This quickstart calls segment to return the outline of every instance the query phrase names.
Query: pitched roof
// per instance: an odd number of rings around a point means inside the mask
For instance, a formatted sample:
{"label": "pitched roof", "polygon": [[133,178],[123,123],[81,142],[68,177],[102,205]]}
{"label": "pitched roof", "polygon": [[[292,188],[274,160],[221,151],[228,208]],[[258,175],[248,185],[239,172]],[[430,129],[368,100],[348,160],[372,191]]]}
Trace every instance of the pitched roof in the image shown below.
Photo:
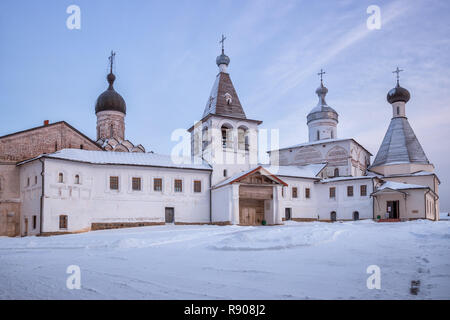
{"label": "pitched roof", "polygon": [[321,179],[317,175],[326,167],[327,163],[322,163],[318,164],[297,165],[279,166],[272,166],[268,165],[262,166],[267,170],[278,176],[289,177],[306,178]]}
{"label": "pitched roof", "polygon": [[94,164],[111,165],[122,165],[145,166],[172,168],[188,169],[207,170],[211,171],[212,169],[207,163],[200,159],[183,158],[181,157],[174,158],[168,155],[164,155],[152,153],[122,152],[104,151],[95,151],[75,149],[62,149],[62,150],[49,154],[44,154],[34,158],[20,162],[18,166],[40,158],[47,158],[65,160]]}
{"label": "pitched roof", "polygon": [[386,181],[386,182],[381,185],[381,186],[377,188],[377,191],[382,190],[388,189],[393,190],[398,190],[417,189],[425,189],[429,188],[429,187],[421,185],[409,184],[391,181]]}
{"label": "pitched roof", "polygon": [[[217,76],[204,110],[203,117],[207,116],[209,114],[214,114],[239,118],[246,119],[246,116],[232,82],[229,74],[224,72],[220,72]],[[228,104],[227,100],[230,101]]]}
{"label": "pitched roof", "polygon": [[241,181],[241,180],[249,175],[250,175],[259,171],[262,174],[266,176],[280,184],[287,186],[287,184],[262,166],[257,166],[259,167],[249,169],[241,172],[228,178],[212,187],[214,188],[218,188],[223,186]]}
{"label": "pitched roof", "polygon": [[429,164],[429,161],[426,156],[424,151],[408,121],[406,117],[394,117],[391,121],[385,136],[371,168],[383,165],[402,163],[410,163]]}
{"label": "pitched roof", "polygon": [[326,139],[310,142],[303,143],[277,149],[274,149],[266,152],[270,153],[271,152],[283,150],[309,146],[324,144],[334,143],[335,142],[352,141],[358,145],[366,151],[371,155],[372,155],[368,150],[354,139],[352,138],[337,138],[333,139]]}

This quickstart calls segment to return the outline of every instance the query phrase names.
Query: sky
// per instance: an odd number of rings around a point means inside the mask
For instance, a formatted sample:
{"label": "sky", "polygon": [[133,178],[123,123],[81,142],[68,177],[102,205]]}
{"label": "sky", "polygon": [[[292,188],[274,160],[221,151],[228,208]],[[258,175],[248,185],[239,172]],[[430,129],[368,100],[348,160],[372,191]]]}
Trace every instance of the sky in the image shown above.
{"label": "sky", "polygon": [[[177,142],[171,140],[172,131],[182,128],[187,129],[200,119],[218,70],[214,60],[220,53],[220,36],[226,34],[225,51],[231,60],[229,72],[248,118],[263,120],[262,129],[278,129],[281,148],[308,141],[306,115],[317,103],[316,89],[320,83],[317,74],[322,67],[325,71],[324,82],[328,89],[327,103],[339,112],[338,138],[355,138],[375,156],[382,141],[392,115],[391,107],[386,100],[386,94],[395,84],[395,75],[391,72],[398,66],[405,71],[400,74],[400,84],[412,93],[406,110],[409,121],[441,181],[440,192],[441,210],[450,210],[450,149],[447,140],[450,136],[450,5],[450,1],[402,0],[377,1],[352,0],[332,1],[266,0],[224,1],[189,0],[157,1],[51,0],[43,1],[1,0],[0,5],[0,101],[1,115],[0,136],[40,125],[46,120],[53,122],[64,120],[92,138],[96,138],[95,100],[107,87],[108,57],[112,49],[116,52],[115,74],[117,78],[114,86],[127,102],[126,137],[135,144],[143,144],[148,151],[169,154]],[[367,8],[371,5],[380,6],[381,29],[367,29]],[[75,4],[81,9],[80,29],[67,29],[68,7]]]}

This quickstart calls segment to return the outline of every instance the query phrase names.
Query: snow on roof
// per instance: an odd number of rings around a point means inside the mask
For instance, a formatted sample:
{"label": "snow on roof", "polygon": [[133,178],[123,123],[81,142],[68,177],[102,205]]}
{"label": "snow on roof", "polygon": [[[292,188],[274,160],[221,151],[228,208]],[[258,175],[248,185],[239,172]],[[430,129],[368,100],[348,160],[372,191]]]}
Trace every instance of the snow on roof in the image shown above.
{"label": "snow on roof", "polygon": [[365,176],[351,176],[339,177],[329,178],[321,180],[322,183],[336,182],[340,181],[357,180],[372,179],[376,177],[382,177],[380,176],[372,175],[369,175]]}
{"label": "snow on roof", "polygon": [[343,138],[339,139],[335,138],[337,139],[328,139],[320,140],[312,142],[303,143],[281,148],[268,151],[269,153],[272,152],[280,150],[291,149],[296,148],[309,146],[321,144],[327,144],[336,142],[340,142],[347,141],[351,140],[360,146],[365,150],[371,155],[372,155],[370,152],[354,139],[352,138]]}
{"label": "snow on roof", "polygon": [[76,149],[62,149],[62,150],[49,154],[43,154],[39,156],[19,163],[18,165],[41,158],[47,158],[58,159],[82,162],[96,164],[127,165],[164,167],[188,169],[209,170],[213,170],[207,163],[202,160],[197,158],[195,159],[183,157],[172,157],[168,155],[164,155],[152,153],[123,152],[101,151],[96,151]]}
{"label": "snow on roof", "polygon": [[241,172],[228,178],[212,187],[214,188],[218,188],[228,184],[232,183],[249,174],[253,172],[257,172],[259,170],[263,170],[266,171],[262,173],[262,174],[272,178],[272,179],[277,181],[282,184],[287,185],[285,182],[280,179],[276,177],[276,175],[271,172],[266,168],[260,165],[260,166],[255,167]]}
{"label": "snow on roof", "polygon": [[416,189],[424,189],[429,188],[426,186],[418,185],[401,183],[392,181],[387,181],[379,187],[378,186],[377,191],[385,190],[386,189],[397,190]]}
{"label": "snow on roof", "polygon": [[296,166],[292,165],[288,166],[275,166],[265,165],[262,167],[269,171],[273,174],[279,176],[291,177],[308,178],[318,178],[317,176],[323,169],[327,165],[325,162],[320,164],[312,164]]}
{"label": "snow on roof", "polygon": [[375,167],[385,165],[389,165],[405,163],[411,163],[430,164],[416,136],[407,119],[403,117],[396,117],[391,120],[390,124],[380,147],[373,163],[370,167]]}

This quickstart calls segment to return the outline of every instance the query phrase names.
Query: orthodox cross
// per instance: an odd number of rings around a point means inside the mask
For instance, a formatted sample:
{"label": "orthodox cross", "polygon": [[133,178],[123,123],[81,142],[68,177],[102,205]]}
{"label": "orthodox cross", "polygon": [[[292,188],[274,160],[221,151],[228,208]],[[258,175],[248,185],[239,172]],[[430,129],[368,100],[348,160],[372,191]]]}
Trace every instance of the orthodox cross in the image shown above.
{"label": "orthodox cross", "polygon": [[224,54],[224,42],[226,39],[226,37],[222,34],[221,42],[220,40],[219,43],[221,43],[222,47],[222,54]]}
{"label": "orthodox cross", "polygon": [[319,73],[317,75],[321,76],[320,77],[321,84],[323,85],[323,75],[327,73],[325,72],[321,69]]}
{"label": "orthodox cross", "polygon": [[395,71],[391,72],[394,73],[396,73],[397,83],[398,85],[399,83],[399,73],[405,70],[399,69],[399,67],[397,67]]}
{"label": "orthodox cross", "polygon": [[116,53],[113,51],[111,51],[111,54],[109,58],[108,58],[110,62],[110,72],[111,74],[113,70],[113,66],[114,60]]}

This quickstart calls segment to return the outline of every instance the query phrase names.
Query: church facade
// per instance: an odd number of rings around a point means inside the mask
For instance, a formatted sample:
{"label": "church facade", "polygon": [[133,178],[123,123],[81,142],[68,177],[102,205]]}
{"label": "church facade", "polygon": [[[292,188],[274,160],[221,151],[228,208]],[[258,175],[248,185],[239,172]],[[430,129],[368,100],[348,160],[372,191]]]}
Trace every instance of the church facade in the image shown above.
{"label": "church facade", "polygon": [[95,108],[97,119],[97,137],[94,141],[63,121],[7,135],[0,138],[0,235],[15,236],[62,234],[102,229],[165,224],[276,225],[288,220],[303,221],[341,221],[365,219],[400,221],[415,219],[438,220],[439,204],[438,190],[440,182],[406,118],[406,104],[410,98],[410,93],[398,84],[388,93],[387,100],[392,105],[393,115],[387,132],[373,163],[371,159],[372,154],[353,138],[338,138],[339,113],[327,104],[325,98],[328,91],[322,80],[317,91],[318,103],[305,118],[309,133],[309,142],[269,151],[270,164],[265,165],[258,163],[258,128],[262,121],[248,118],[240,101],[228,71],[229,59],[222,47],[222,53],[215,59],[219,69],[200,121],[187,130],[191,133],[191,157],[178,158],[147,152],[141,144],[136,145],[125,138],[126,102],[114,89],[113,52],[110,58],[111,68],[107,77],[108,89],[98,97]]}

